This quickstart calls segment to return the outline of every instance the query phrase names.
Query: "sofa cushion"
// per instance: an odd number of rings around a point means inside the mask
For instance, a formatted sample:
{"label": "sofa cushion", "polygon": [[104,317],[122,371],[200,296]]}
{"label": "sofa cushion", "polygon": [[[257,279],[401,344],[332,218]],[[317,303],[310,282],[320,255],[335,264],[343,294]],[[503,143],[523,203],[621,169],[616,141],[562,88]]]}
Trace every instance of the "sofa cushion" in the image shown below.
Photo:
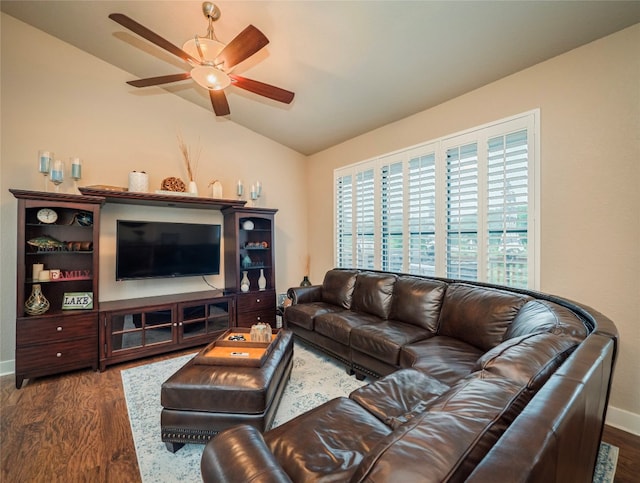
{"label": "sofa cushion", "polygon": [[352,328],[350,343],[353,350],[358,351],[388,364],[398,366],[400,349],[405,345],[415,341],[431,337],[433,333],[423,328],[413,325],[393,320],[383,321],[372,325],[368,324]]}
{"label": "sofa cushion", "polygon": [[438,334],[455,338],[466,342],[484,351],[489,350],[501,343],[509,325],[530,297],[491,288],[480,287],[459,283],[453,283],[447,288],[440,316]]}
{"label": "sofa cushion", "polygon": [[418,326],[436,333],[438,320],[446,287],[444,282],[409,276],[400,276],[395,283],[391,311],[389,318]]}
{"label": "sofa cushion", "polygon": [[525,386],[530,390],[537,391],[575,349],[579,343],[575,338],[546,333],[541,333],[521,336],[506,341],[484,354],[478,359],[475,369],[487,371],[493,374],[510,380],[518,384]]}
{"label": "sofa cushion", "polygon": [[413,367],[447,384],[452,384],[474,371],[477,360],[484,353],[480,349],[463,341],[448,337],[439,335],[407,345],[401,349],[399,362],[401,367]]}
{"label": "sofa cushion", "polygon": [[352,296],[358,271],[352,270],[338,270],[334,269],[328,271],[325,275],[322,286],[322,299],[325,303],[340,307],[347,309],[351,308]]}
{"label": "sofa cushion", "polygon": [[492,429],[503,408],[510,403],[517,391],[514,385],[498,380],[485,381],[474,376],[451,388],[437,398],[427,410],[410,419],[381,440],[364,458],[353,475],[351,482],[373,481],[423,482],[464,481],[464,477],[451,478],[469,458],[472,453],[476,459],[475,447],[487,431],[492,431],[487,439],[493,439],[495,434]]}
{"label": "sofa cushion", "polygon": [[355,390],[348,397],[355,401],[382,421],[394,429],[425,410],[430,403],[449,389],[449,386],[422,372],[414,369],[401,369],[379,380]]}
{"label": "sofa cushion", "polygon": [[555,334],[566,334],[581,340],[587,337],[587,330],[584,324],[576,315],[568,309],[558,304],[543,300],[531,300],[524,305],[508,328],[503,339],[507,339],[537,332],[551,332]]}
{"label": "sofa cushion", "polygon": [[397,278],[395,274],[367,272],[360,272],[357,276],[353,293],[351,309],[358,312],[374,315],[383,319],[387,319],[390,311],[394,285]]}
{"label": "sofa cushion", "polygon": [[351,399],[340,397],[327,402],[264,434],[264,440],[282,467],[293,481],[317,481],[326,476],[326,481],[348,481],[362,459],[379,440],[390,433],[391,429]]}
{"label": "sofa cushion", "polygon": [[341,311],[343,312],[328,313],[317,316],[314,320],[315,328],[316,332],[344,345],[350,345],[350,335],[353,328],[366,324],[373,324],[381,321],[378,317],[371,315],[357,313],[349,311]]}
{"label": "sofa cushion", "polygon": [[332,313],[344,311],[345,310],[335,305],[328,304],[324,302],[312,302],[310,303],[303,303],[291,305],[285,309],[285,319],[288,324],[292,323],[308,330],[314,330],[314,320],[316,316],[328,313]]}

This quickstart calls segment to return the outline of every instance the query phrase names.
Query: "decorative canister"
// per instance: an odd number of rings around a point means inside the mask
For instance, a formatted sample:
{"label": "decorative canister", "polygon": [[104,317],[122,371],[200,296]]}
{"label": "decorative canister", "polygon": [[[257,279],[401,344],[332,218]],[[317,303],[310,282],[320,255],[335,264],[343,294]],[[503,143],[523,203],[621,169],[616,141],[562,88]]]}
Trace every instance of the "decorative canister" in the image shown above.
{"label": "decorative canister", "polygon": [[32,287],[32,292],[28,299],[25,302],[25,312],[29,315],[41,315],[45,313],[50,308],[50,304],[42,292],[40,284],[34,284]]}
{"label": "decorative canister", "polygon": [[266,286],[266,280],[263,269],[260,269],[260,275],[258,281],[258,286],[260,291],[261,291],[265,290]]}
{"label": "decorative canister", "polygon": [[268,324],[263,323],[253,324],[250,330],[250,338],[251,342],[271,342],[271,337],[272,333],[271,326]]}
{"label": "decorative canister", "polygon": [[240,287],[242,292],[248,292],[250,287],[250,282],[248,278],[248,273],[247,271],[243,271],[243,278],[242,276]]}
{"label": "decorative canister", "polygon": [[223,193],[222,184],[219,180],[215,180],[209,183],[212,188],[212,198],[217,199],[222,199],[223,197]]}
{"label": "decorative canister", "polygon": [[148,176],[145,172],[138,172],[134,171],[129,174],[129,182],[128,191],[133,192],[141,192],[145,193],[148,192],[148,187],[149,183]]}

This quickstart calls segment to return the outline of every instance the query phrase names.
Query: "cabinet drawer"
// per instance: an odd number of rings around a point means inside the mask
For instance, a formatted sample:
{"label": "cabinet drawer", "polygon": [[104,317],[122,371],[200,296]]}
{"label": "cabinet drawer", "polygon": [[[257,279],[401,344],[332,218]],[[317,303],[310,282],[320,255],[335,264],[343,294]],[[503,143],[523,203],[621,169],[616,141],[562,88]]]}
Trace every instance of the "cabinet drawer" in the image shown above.
{"label": "cabinet drawer", "polygon": [[97,365],[98,349],[98,344],[97,337],[90,337],[90,338],[70,340],[47,344],[36,345],[16,348],[16,373],[27,373],[31,372],[49,374],[55,373],[62,369],[79,368]]}
{"label": "cabinet drawer", "polygon": [[275,291],[271,290],[238,295],[237,308],[238,312],[244,312],[267,309],[275,310],[276,302],[275,295]]}
{"label": "cabinet drawer", "polygon": [[250,327],[255,324],[260,323],[268,323],[274,328],[276,327],[275,308],[273,307],[271,308],[266,308],[261,310],[248,312],[238,313],[237,316],[237,325],[240,327]]}
{"label": "cabinet drawer", "polygon": [[59,317],[44,317],[24,318],[19,320],[16,329],[16,340],[17,346],[46,343],[67,340],[73,338],[82,338],[91,337],[96,338],[98,333],[98,316],[97,312],[87,314],[71,315],[62,315]]}

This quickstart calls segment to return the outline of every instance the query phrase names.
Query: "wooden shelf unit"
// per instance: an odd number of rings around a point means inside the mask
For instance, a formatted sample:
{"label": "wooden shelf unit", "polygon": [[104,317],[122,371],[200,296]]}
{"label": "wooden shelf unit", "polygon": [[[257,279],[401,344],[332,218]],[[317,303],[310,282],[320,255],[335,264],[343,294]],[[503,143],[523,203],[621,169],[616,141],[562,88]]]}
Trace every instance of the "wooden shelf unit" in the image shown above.
{"label": "wooden shelf unit", "polygon": [[[261,321],[276,327],[275,246],[275,209],[245,207],[246,201],[108,190],[92,187],[81,187],[81,195],[10,189],[18,201],[17,285],[16,318],[16,387],[21,388],[24,379],[54,374],[87,367],[104,369],[108,365],[210,342],[222,331],[235,326],[248,327]],[[110,203],[218,210],[224,214],[224,230],[225,290],[201,292],[99,303],[98,290],[100,208],[105,203]],[[92,249],[81,251],[37,251],[28,246],[27,240],[44,234],[63,241],[84,241],[92,243]],[[41,284],[43,292],[52,305],[44,315],[30,316],[24,312],[24,304],[36,282]],[[65,292],[93,292],[94,306],[89,310],[62,310],[62,300]],[[44,263],[46,268],[64,268],[70,275],[67,279],[43,282],[31,279],[33,263]],[[53,208],[60,216],[56,223],[44,224],[37,221],[36,214],[40,208]],[[74,219],[77,212],[88,212],[94,217],[92,226],[81,226]],[[240,286],[243,270],[247,271],[252,284],[250,290],[242,293]],[[258,278],[262,269],[266,280],[265,290],[259,290]],[[241,225],[249,219],[255,227],[249,231]],[[244,256],[252,260],[251,266],[242,267]]]}
{"label": "wooden shelf unit", "polygon": [[[72,195],[61,193],[37,192],[13,189],[9,191],[18,199],[17,234],[17,278],[15,375],[17,388],[21,387],[24,379],[54,374],[87,367],[98,368],[96,345],[98,340],[97,312],[99,268],[98,262],[100,209],[105,199],[98,197]],[[73,241],[91,243],[92,250],[77,251],[64,249],[48,250],[37,249],[27,242],[38,237],[50,237],[62,242]],[[70,292],[92,292],[94,301],[93,308],[84,310],[62,310],[64,294]],[[43,315],[28,315],[25,310],[25,303],[36,284],[40,285],[43,294],[50,303],[50,307]],[[35,263],[43,264],[45,270],[58,269],[70,275],[81,274],[63,279],[46,281],[34,280],[32,268]],[[40,223],[36,214],[43,208],[53,209],[59,216],[54,223]],[[77,213],[89,213],[94,221],[90,226],[81,226],[77,220]]]}

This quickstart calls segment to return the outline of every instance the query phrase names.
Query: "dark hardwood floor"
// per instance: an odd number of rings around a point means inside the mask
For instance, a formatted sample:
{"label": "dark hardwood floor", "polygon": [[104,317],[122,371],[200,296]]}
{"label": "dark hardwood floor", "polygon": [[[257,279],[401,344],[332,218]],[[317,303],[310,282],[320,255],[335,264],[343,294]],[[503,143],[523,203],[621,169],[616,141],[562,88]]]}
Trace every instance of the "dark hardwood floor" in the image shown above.
{"label": "dark hardwood floor", "polygon": [[[97,482],[136,483],[140,480],[119,370],[182,354],[174,353],[169,355],[114,366],[101,373],[88,370],[30,381],[20,390],[16,389],[13,375],[0,377],[0,481],[13,483],[30,482]],[[612,427],[606,426],[603,440],[620,448],[615,483],[631,483],[640,481],[640,437]]]}

